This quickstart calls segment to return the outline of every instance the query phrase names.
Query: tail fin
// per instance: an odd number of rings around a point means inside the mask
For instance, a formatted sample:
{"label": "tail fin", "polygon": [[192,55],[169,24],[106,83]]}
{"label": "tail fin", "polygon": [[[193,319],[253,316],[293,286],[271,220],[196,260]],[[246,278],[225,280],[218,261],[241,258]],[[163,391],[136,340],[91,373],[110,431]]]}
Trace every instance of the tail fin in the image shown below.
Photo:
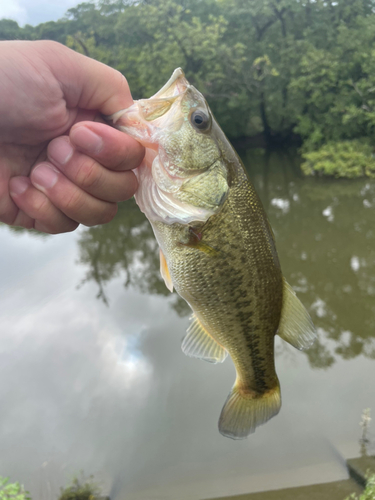
{"label": "tail fin", "polygon": [[279,385],[261,395],[255,396],[241,390],[236,383],[228,397],[226,402],[222,410],[219,421],[219,430],[222,435],[234,439],[243,439],[255,431],[256,427],[265,423],[279,412],[281,405],[281,398]]}

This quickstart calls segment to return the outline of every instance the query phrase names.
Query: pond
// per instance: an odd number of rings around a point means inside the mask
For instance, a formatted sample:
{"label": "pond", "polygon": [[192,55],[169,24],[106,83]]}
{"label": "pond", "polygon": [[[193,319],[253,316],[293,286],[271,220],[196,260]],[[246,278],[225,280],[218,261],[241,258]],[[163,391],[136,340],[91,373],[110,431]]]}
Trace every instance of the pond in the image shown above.
{"label": "pond", "polygon": [[2,249],[0,295],[1,312],[0,319],[0,474],[22,482],[37,500],[55,500],[61,486],[82,469],[86,475],[93,474],[113,500],[196,500],[336,480],[347,477],[344,459],[359,456],[360,416],[367,406],[375,410],[375,180],[342,181],[302,178],[297,157],[291,153],[250,150],[241,153],[274,229],[283,273],[313,317],[319,336],[316,344],[304,353],[276,339],[276,366],[280,381],[283,405],[280,414],[243,441],[233,441],[220,435],[217,428],[218,416],[234,381],[234,367],[229,358],[223,365],[213,365],[183,356],[180,345],[189,321],[189,309],[177,295],[169,293],[159,275],[159,254],[149,225],[132,200],[122,204],[115,220],[104,227],[82,228],[71,234],[48,236],[1,227]]}

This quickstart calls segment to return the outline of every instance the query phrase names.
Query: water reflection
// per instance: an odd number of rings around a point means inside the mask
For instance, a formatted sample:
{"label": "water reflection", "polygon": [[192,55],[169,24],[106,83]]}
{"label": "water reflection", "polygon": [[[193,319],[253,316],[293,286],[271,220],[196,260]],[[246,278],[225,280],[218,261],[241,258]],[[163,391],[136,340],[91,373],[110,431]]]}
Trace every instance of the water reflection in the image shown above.
{"label": "water reflection", "polygon": [[[264,204],[275,233],[280,258],[285,276],[298,293],[301,299],[310,312],[319,332],[319,338],[313,347],[306,352],[311,366],[315,368],[327,368],[333,365],[337,356],[348,360],[361,354],[370,358],[375,358],[375,235],[373,207],[375,203],[375,182],[366,180],[351,181],[339,180],[307,179],[301,177],[298,168],[298,157],[292,153],[246,151],[242,154],[251,177]],[[160,276],[158,248],[150,226],[132,200],[121,205],[118,215],[111,224],[84,230],[79,241],[80,255],[79,263],[87,268],[85,282],[94,280],[98,287],[98,298],[106,302],[106,284],[124,272],[124,287],[131,286],[144,293],[165,295],[169,294]],[[170,306],[181,316],[189,313],[189,307],[175,294]]]}
{"label": "water reflection", "polygon": [[[120,205],[118,214],[111,224],[85,229],[78,243],[80,252],[79,264],[85,265],[88,269],[85,277],[81,284],[94,280],[98,286],[98,298],[108,303],[105,287],[108,282],[123,273],[125,274],[124,283],[125,288],[130,286],[134,289],[144,293],[166,295],[170,294],[161,278],[159,270],[160,264],[158,247],[150,225],[145,217],[140,211],[132,199]],[[188,314],[190,309],[185,302],[176,293],[170,306],[181,316]]]}
{"label": "water reflection", "polygon": [[[2,247],[0,294],[0,398],[2,405],[0,424],[0,472],[26,484],[34,499],[51,500],[80,468],[104,482],[113,500],[177,499],[184,500],[210,498],[347,478],[345,463],[339,463],[330,441],[347,458],[358,453],[359,416],[364,407],[373,407],[374,388],[368,382],[374,375],[373,346],[373,227],[370,222],[375,191],[371,182],[332,183],[298,178],[288,156],[256,155],[252,152],[246,156],[249,169],[274,226],[284,273],[309,309],[319,329],[319,340],[305,356],[277,338],[277,369],[281,382],[283,402],[282,412],[245,441],[237,442],[223,438],[217,431],[217,418],[234,379],[233,365],[228,361],[219,367],[185,357],[179,347],[189,320],[172,311],[180,306],[176,295],[169,295],[159,275],[158,252],[149,225],[132,201],[123,205],[117,218],[110,225],[47,238],[1,227]],[[329,205],[332,209],[333,221],[322,213]]]}

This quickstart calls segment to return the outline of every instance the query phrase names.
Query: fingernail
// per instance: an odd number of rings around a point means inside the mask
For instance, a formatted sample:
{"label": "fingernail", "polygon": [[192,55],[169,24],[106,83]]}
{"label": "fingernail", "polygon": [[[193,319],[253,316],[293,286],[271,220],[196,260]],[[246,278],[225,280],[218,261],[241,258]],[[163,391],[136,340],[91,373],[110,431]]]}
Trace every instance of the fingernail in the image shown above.
{"label": "fingernail", "polygon": [[26,178],[22,177],[17,177],[10,180],[10,194],[13,195],[20,195],[24,193],[28,188],[30,184],[28,180]]}
{"label": "fingernail", "polygon": [[63,165],[67,163],[73,155],[74,150],[69,141],[63,138],[58,138],[50,142],[48,149],[48,156],[51,161],[57,165]]}
{"label": "fingernail", "polygon": [[31,179],[34,186],[43,189],[49,189],[53,187],[56,183],[58,179],[58,173],[51,167],[45,164],[41,164],[34,169],[31,174]]}
{"label": "fingernail", "polygon": [[70,136],[75,145],[84,150],[90,153],[99,153],[103,146],[103,139],[99,136],[86,127],[82,126],[78,126],[71,131]]}

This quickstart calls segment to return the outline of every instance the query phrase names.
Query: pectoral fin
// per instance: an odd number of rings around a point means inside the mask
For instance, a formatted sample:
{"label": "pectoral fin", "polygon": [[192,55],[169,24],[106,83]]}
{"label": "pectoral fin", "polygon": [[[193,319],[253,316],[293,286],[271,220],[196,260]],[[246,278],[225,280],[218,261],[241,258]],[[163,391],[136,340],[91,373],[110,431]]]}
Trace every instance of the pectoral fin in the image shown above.
{"label": "pectoral fin", "polygon": [[219,255],[219,252],[215,249],[202,241],[203,233],[193,227],[189,227],[189,235],[190,237],[188,243],[177,243],[181,246],[184,246],[194,248],[205,253],[211,257],[215,257]]}
{"label": "pectoral fin", "polygon": [[180,246],[184,246],[194,248],[206,254],[211,257],[217,257],[219,254],[219,252],[210,246],[201,241],[197,241],[199,242],[187,243],[188,244],[179,243]]}
{"label": "pectoral fin", "polygon": [[297,297],[291,286],[290,286],[284,278],[283,301],[280,324],[279,323],[278,335],[284,340],[300,350],[310,347],[316,339],[316,331],[313,323],[307,311]]}
{"label": "pectoral fin", "polygon": [[226,358],[228,354],[226,350],[218,343],[213,338],[205,329],[194,314],[193,319],[182,342],[182,351],[188,356],[198,358],[213,363],[222,363]]}
{"label": "pectoral fin", "polygon": [[161,249],[160,250],[160,271],[161,275],[165,282],[166,286],[170,291],[171,292],[173,292],[173,284],[169,271],[165,257]]}

